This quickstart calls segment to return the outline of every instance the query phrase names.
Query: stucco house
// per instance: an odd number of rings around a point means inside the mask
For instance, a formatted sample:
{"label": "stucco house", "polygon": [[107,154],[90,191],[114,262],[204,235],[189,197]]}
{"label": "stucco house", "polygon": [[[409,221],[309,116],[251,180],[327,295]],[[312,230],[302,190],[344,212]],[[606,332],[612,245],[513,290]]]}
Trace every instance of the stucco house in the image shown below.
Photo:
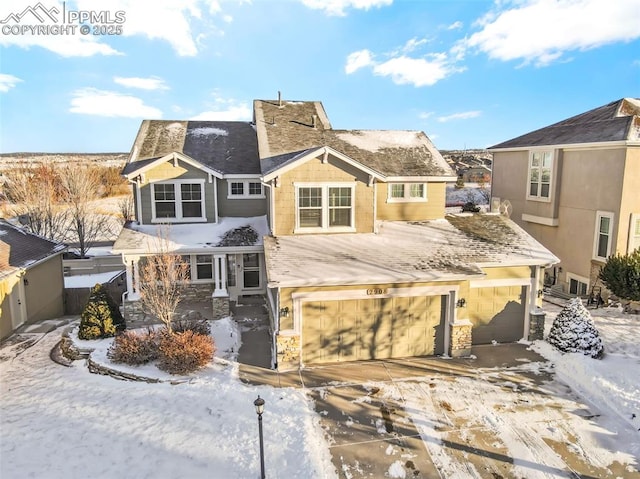
{"label": "stucco house", "polygon": [[128,296],[124,309],[135,315],[139,263],[144,256],[157,252],[158,225],[172,223],[164,233],[166,247],[187,257],[191,265],[191,295],[212,299],[215,316],[228,315],[228,304],[247,295],[264,295],[270,312],[275,367],[282,369],[316,363],[444,354],[454,356],[469,354],[472,344],[515,341],[540,335],[540,326],[529,313],[539,310],[543,270],[558,259],[504,215],[445,215],[445,185],[457,177],[423,131],[343,130],[333,129],[320,101],[255,100],[253,122],[143,121],[124,172],[134,187],[137,221],[126,226],[114,246],[127,266]]}
{"label": "stucco house", "polygon": [[617,253],[627,254],[640,246],[640,98],[624,98],[491,147],[494,156],[493,167],[492,196],[495,202],[507,200],[512,204],[512,218],[530,234],[560,258],[561,262],[545,272],[547,284],[573,295],[586,295],[603,286],[597,277],[608,256]]}
{"label": "stucco house", "polygon": [[64,314],[64,285],[62,255],[66,246],[27,232],[0,218],[0,340],[8,337],[22,324],[59,317]]}

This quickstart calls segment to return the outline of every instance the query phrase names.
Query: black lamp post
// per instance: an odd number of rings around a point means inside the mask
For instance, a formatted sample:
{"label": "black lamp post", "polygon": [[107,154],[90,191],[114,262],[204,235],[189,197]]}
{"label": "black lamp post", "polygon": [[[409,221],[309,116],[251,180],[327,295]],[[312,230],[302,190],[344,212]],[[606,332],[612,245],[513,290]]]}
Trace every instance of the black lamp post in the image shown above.
{"label": "black lamp post", "polygon": [[258,416],[259,428],[259,436],[260,452],[261,474],[261,479],[265,479],[264,452],[263,441],[262,418],[262,413],[263,415],[265,401],[258,395],[258,398],[254,401],[254,405]]}

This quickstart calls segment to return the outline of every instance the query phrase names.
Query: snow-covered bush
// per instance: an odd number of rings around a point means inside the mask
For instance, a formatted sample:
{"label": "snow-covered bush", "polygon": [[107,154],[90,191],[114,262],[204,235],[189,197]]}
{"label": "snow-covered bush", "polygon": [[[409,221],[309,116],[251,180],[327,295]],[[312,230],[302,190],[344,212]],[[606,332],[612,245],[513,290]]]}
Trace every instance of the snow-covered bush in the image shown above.
{"label": "snow-covered bush", "polygon": [[158,367],[162,370],[171,374],[187,374],[195,371],[205,366],[211,362],[215,349],[212,336],[194,333],[193,331],[186,331],[181,333],[163,333],[160,340],[159,347],[159,356]]}
{"label": "snow-covered bush", "polygon": [[584,306],[579,298],[573,298],[568,302],[555,319],[547,339],[549,343],[562,352],[579,352],[594,358],[601,358],[604,352],[604,346],[589,311]]}
{"label": "snow-covered bush", "polygon": [[118,307],[101,284],[96,284],[92,289],[87,303],[81,315],[81,320],[79,328],[78,337],[85,340],[98,339],[115,336],[116,332],[125,329],[125,324],[124,319],[121,314]]}
{"label": "snow-covered bush", "polygon": [[107,355],[110,360],[116,363],[122,363],[130,365],[138,365],[145,364],[158,358],[158,347],[159,337],[157,333],[150,329],[144,332],[130,331],[126,331],[121,334],[117,335],[112,345],[108,350]]}

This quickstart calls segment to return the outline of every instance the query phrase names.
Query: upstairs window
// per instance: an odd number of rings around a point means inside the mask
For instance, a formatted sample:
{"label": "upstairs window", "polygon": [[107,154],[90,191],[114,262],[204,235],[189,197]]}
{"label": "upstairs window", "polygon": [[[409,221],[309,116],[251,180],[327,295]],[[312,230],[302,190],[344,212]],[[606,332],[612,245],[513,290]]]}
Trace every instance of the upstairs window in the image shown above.
{"label": "upstairs window", "polygon": [[610,212],[606,212],[598,211],[596,217],[596,226],[594,246],[594,259],[605,261],[611,252],[613,224],[614,214]]}
{"label": "upstairs window", "polygon": [[355,184],[329,184],[327,185],[320,185],[296,186],[297,202],[296,231],[302,232],[325,231],[354,231],[354,210],[353,205]]}
{"label": "upstairs window", "polygon": [[388,186],[388,202],[418,202],[427,200],[426,193],[426,183],[390,183]]}
{"label": "upstairs window", "polygon": [[551,151],[535,151],[530,154],[528,182],[528,189],[527,198],[532,199],[536,199],[548,201],[550,199],[552,178],[553,155]]}
{"label": "upstairs window", "polygon": [[264,198],[264,192],[262,183],[259,181],[250,180],[234,179],[232,180],[228,180],[228,198],[231,199]]}
{"label": "upstairs window", "polygon": [[153,183],[151,184],[152,206],[152,221],[159,222],[165,220],[169,220],[178,222],[199,221],[206,221],[204,201],[204,180],[186,180],[188,181]]}
{"label": "upstairs window", "polygon": [[635,213],[631,215],[630,222],[630,229],[628,243],[628,254],[632,253],[636,249],[640,248],[640,213]]}

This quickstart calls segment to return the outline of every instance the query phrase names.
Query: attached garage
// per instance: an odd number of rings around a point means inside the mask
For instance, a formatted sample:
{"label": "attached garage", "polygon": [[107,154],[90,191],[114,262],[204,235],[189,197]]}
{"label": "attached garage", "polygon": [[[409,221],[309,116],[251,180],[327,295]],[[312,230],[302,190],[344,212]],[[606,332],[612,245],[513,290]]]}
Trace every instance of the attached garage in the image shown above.
{"label": "attached garage", "polygon": [[447,296],[434,295],[430,296],[387,296],[363,299],[345,299],[301,301],[299,307],[301,314],[302,363],[307,364],[433,355],[444,352]]}
{"label": "attached garage", "polygon": [[527,297],[528,287],[523,284],[477,287],[472,283],[467,304],[468,312],[468,319],[473,323],[472,336],[472,345],[489,344],[493,341],[501,343],[516,342],[523,338],[524,334],[526,305],[528,301]]}

